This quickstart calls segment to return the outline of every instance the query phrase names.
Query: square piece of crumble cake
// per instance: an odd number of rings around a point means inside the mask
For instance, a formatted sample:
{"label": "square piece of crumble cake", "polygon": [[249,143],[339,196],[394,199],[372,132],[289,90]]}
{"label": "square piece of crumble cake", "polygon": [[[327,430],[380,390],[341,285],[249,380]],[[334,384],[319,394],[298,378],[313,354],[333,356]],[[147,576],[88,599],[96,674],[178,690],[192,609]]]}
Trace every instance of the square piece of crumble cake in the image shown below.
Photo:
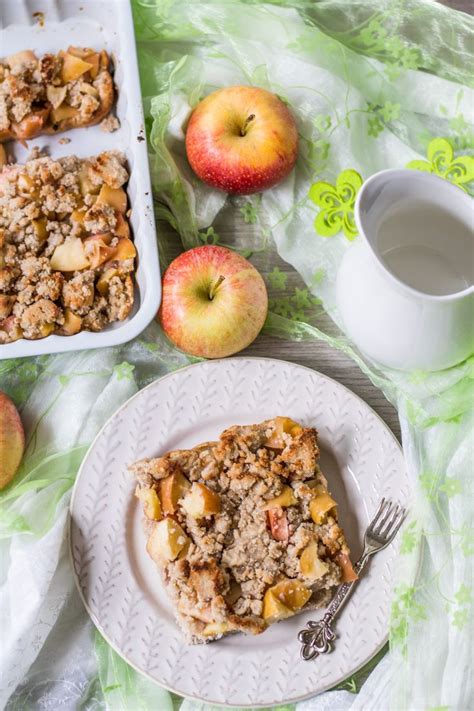
{"label": "square piece of crumble cake", "polygon": [[118,151],[105,151],[90,158],[80,158],[73,155],[56,159],[38,154],[23,165],[15,164],[4,166],[0,173],[0,346],[22,338],[36,340],[52,334],[70,336],[85,330],[99,332],[111,323],[125,320],[133,307],[136,248],[130,234],[128,200],[125,188],[128,178],[125,155]]}
{"label": "square piece of crumble cake", "polygon": [[138,461],[130,467],[138,482],[136,493],[143,505],[148,552],[160,571],[168,594],[174,605],[176,617],[190,643],[208,642],[237,631],[260,634],[272,623],[289,617],[302,610],[326,605],[338,583],[355,578],[344,533],[338,524],[337,505],[328,490],[328,483],[318,467],[319,450],[316,429],[304,427],[285,417],[278,417],[255,425],[235,426],[225,430],[217,442],[208,442],[189,450],[172,451],[162,457]]}
{"label": "square piece of crumble cake", "polygon": [[115,95],[110,57],[106,51],[91,48],[70,46],[67,50],[54,54],[48,53],[38,57],[34,51],[27,49],[0,60],[0,143],[13,139],[24,141],[32,139],[42,134],[55,134],[75,128],[86,127],[99,123],[108,116],[113,104]]}

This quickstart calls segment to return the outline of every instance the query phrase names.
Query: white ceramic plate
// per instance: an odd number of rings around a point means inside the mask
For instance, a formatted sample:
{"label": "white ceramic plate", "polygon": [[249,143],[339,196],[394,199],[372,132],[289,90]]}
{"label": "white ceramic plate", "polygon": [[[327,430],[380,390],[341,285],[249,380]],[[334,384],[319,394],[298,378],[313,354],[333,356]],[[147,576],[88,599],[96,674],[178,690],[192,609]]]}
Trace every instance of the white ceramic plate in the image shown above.
{"label": "white ceramic plate", "polygon": [[170,449],[185,448],[215,438],[227,425],[253,423],[282,414],[319,429],[323,469],[340,506],[340,518],[355,560],[361,551],[363,533],[382,496],[407,503],[409,486],[400,445],[385,424],[364,402],[340,384],[312,370],[283,361],[255,358],[235,358],[196,364],[155,381],[124,404],[106,424],[90,448],[79,473],[71,503],[71,553],[77,584],[88,612],[105,638],[133,667],[174,692],[211,703],[238,706],[269,706],[296,701],[332,687],[360,668],[383,646],[387,637],[393,570],[397,553],[397,541],[373,559],[337,624],[338,640],[333,653],[311,662],[300,661],[297,633],[309,619],[321,616],[317,610],[280,622],[258,637],[235,635],[208,645],[188,646],[184,644],[154,565],[146,553],[139,504],[133,495],[135,484],[126,466],[139,458],[161,455]]}

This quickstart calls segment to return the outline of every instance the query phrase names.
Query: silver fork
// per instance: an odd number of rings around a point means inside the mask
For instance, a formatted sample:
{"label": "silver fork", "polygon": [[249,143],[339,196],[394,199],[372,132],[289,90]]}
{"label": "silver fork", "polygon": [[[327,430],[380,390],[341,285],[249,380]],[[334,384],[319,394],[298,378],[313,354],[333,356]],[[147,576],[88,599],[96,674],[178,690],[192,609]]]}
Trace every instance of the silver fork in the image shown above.
{"label": "silver fork", "polygon": [[[327,611],[322,620],[316,622],[309,621],[306,628],[298,633],[298,640],[302,643],[301,656],[304,661],[312,660],[320,654],[329,653],[332,649],[332,644],[336,637],[332,627],[333,621],[349,597],[357,580],[341,584],[332,600]],[[382,550],[390,544],[396,535],[407,515],[406,509],[383,498],[373,519],[366,530],[364,538],[364,551],[354,567],[356,574],[360,573],[365,566],[370,556]]]}

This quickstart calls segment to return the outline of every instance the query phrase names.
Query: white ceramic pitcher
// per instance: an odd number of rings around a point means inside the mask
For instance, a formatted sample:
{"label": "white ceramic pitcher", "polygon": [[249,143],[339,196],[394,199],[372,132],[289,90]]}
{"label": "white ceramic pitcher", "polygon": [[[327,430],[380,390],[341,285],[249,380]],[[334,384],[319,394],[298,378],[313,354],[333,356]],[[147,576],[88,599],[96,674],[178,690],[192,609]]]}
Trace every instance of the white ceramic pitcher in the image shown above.
{"label": "white ceramic pitcher", "polygon": [[384,365],[399,369],[437,370],[447,368],[464,359],[474,352],[474,244],[472,199],[458,187],[432,174],[409,170],[385,170],[370,177],[361,188],[355,206],[355,218],[359,233],[356,244],[346,252],[337,275],[337,303],[345,330],[362,352]]}

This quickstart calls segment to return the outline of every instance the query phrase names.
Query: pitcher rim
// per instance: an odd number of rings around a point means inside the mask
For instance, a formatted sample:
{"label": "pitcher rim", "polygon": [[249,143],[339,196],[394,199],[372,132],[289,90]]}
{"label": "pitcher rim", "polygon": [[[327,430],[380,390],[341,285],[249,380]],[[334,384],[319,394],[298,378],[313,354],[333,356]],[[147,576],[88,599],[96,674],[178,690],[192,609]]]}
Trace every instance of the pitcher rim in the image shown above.
{"label": "pitcher rim", "polygon": [[459,197],[469,199],[470,196],[452,183],[439,176],[426,172],[413,170],[405,168],[388,168],[377,172],[368,177],[363,183],[357,195],[354,207],[354,216],[358,231],[364,242],[370,250],[377,262],[379,266],[388,276],[393,281],[400,287],[413,295],[438,302],[446,302],[460,299],[474,293],[474,283],[462,290],[440,295],[426,293],[407,284],[392,273],[385,265],[376,252],[372,244],[366,235],[360,213],[360,203],[367,186],[375,182],[382,176],[388,174],[394,175],[397,174],[409,175],[410,179],[426,181],[435,183],[438,187],[442,185],[444,190],[450,191]]}

